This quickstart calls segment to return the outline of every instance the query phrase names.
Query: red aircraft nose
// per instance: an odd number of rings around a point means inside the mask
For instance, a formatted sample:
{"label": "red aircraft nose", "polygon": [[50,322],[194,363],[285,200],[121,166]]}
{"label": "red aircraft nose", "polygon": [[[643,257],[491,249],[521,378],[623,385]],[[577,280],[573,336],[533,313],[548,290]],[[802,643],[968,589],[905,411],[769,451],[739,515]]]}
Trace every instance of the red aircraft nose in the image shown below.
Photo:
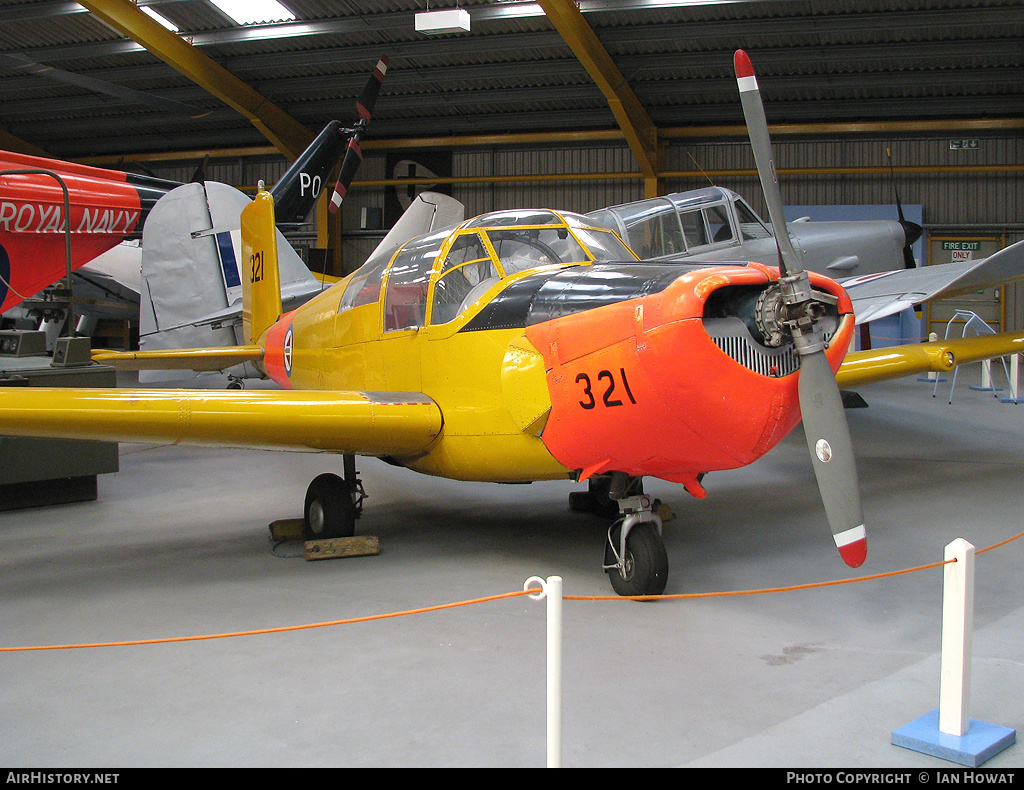
{"label": "red aircraft nose", "polygon": [[[659,293],[551,320],[527,329],[527,336],[545,357],[553,409],[541,438],[557,460],[568,467],[581,470],[581,478],[617,470],[633,476],[653,476],[681,483],[697,497],[705,494],[697,479],[707,471],[735,468],[751,463],[777,444],[798,423],[797,361],[789,345],[770,349],[756,340],[746,323],[722,305],[751,303],[776,275],[774,271],[756,264],[685,273]],[[837,369],[854,330],[852,318],[838,323],[831,350],[833,365]],[[830,290],[846,299],[839,286],[822,277],[814,282],[819,288],[831,282]]]}

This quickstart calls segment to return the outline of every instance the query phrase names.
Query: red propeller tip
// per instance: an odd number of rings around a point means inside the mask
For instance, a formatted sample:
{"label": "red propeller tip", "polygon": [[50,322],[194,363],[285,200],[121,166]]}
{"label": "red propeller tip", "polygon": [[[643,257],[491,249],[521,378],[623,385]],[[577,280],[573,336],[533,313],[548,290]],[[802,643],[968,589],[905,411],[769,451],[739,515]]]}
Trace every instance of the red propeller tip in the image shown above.
{"label": "red propeller tip", "polygon": [[734,67],[736,75],[739,78],[754,76],[754,70],[750,58],[744,50],[737,50],[734,55]]}
{"label": "red propeller tip", "polygon": [[860,567],[866,559],[867,553],[867,545],[866,538],[862,538],[838,547],[841,557],[848,566],[854,568]]}

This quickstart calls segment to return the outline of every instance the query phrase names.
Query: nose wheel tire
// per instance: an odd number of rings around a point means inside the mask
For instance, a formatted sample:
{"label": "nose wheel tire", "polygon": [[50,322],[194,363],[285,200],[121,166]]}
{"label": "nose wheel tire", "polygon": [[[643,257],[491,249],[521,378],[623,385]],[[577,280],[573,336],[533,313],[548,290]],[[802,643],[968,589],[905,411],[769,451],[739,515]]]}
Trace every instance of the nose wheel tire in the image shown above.
{"label": "nose wheel tire", "polygon": [[309,485],[305,499],[303,525],[303,535],[306,540],[313,540],[344,537],[350,537],[354,534],[357,511],[354,488],[339,476],[329,473],[318,475]]}
{"label": "nose wheel tire", "polygon": [[664,592],[668,575],[668,557],[661,536],[653,523],[643,521],[633,526],[627,536],[624,556],[620,563],[618,556],[622,523],[615,524],[609,532],[609,540],[605,552],[605,566],[612,586],[616,593],[623,596],[659,595]]}

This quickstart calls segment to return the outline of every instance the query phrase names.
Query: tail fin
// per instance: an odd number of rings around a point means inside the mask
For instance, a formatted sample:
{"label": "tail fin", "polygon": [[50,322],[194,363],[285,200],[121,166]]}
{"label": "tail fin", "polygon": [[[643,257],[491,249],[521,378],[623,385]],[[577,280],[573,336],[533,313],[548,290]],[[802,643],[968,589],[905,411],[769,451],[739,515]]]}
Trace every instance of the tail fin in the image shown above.
{"label": "tail fin", "polygon": [[[306,222],[326,184],[332,170],[344,158],[342,170],[342,195],[350,183],[361,159],[357,141],[369,123],[387,68],[388,58],[384,55],[377,63],[356,103],[359,120],[353,127],[347,128],[338,120],[330,121],[311,144],[295,161],[271,190],[276,206],[278,221],[283,225],[300,225]],[[331,211],[337,207],[332,203]]]}
{"label": "tail fin", "polygon": [[349,134],[340,121],[335,120],[328,123],[314,141],[292,165],[272,189],[278,213],[283,225],[300,225],[306,222],[330,175],[330,171],[341,159],[346,149]]}
{"label": "tail fin", "polygon": [[255,200],[243,210],[241,216],[241,230],[243,265],[243,343],[252,345],[282,314],[282,303],[277,253],[277,237],[275,221],[274,199],[261,183]]}

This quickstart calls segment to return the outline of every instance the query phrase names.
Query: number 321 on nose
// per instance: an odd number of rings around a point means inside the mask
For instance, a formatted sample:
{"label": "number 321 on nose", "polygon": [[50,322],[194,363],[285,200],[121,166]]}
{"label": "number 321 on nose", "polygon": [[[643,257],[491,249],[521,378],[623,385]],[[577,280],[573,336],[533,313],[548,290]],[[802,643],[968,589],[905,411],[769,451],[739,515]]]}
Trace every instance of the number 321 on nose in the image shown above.
{"label": "number 321 on nose", "polygon": [[579,405],[586,410],[594,409],[598,404],[598,397],[604,407],[616,407],[626,405],[617,389],[620,382],[624,393],[630,404],[636,405],[636,401],[631,391],[624,367],[620,368],[617,375],[608,370],[601,370],[593,380],[588,373],[579,373],[575,380],[582,388],[583,399],[579,401]]}

